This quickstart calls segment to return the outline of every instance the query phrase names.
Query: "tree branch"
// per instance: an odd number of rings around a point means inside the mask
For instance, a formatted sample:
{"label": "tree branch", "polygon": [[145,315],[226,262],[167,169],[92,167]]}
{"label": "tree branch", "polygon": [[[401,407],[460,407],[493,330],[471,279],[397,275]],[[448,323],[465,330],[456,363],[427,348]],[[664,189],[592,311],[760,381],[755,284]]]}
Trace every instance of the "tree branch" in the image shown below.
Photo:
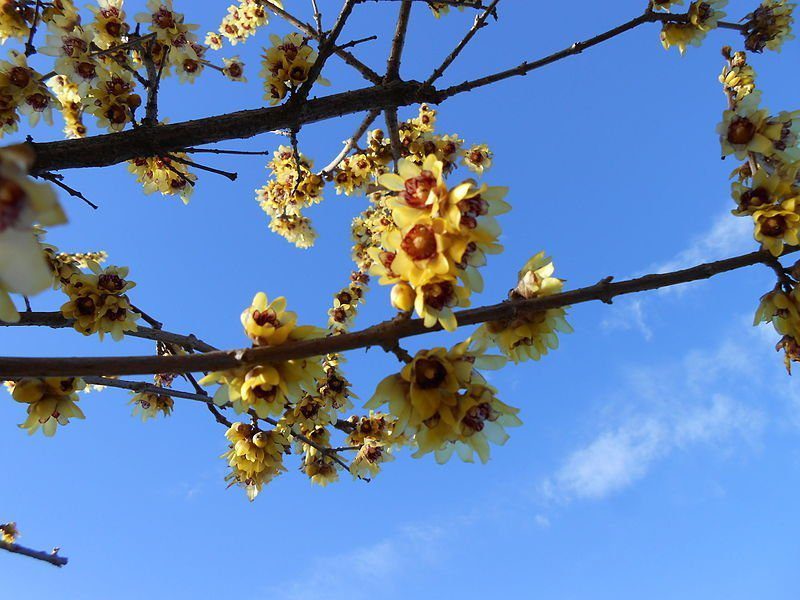
{"label": "tree branch", "polygon": [[328,96],[296,104],[286,103],[276,107],[253,109],[173,124],[161,124],[155,127],[134,129],[116,133],[92,136],[76,140],[67,140],[44,143],[30,142],[38,158],[31,172],[36,173],[74,168],[109,166],[135,158],[160,155],[179,151],[183,148],[234,139],[241,139],[280,129],[292,130],[303,125],[345,115],[377,109],[393,108],[428,101],[435,101],[435,95],[422,89],[419,81],[389,83]]}
{"label": "tree branch", "polygon": [[445,71],[477,33],[481,28],[485,26],[488,17],[492,14],[496,15],[495,9],[500,0],[493,0],[483,13],[475,18],[473,25],[464,37],[454,49],[444,60],[440,66],[434,70],[430,77],[426,80],[425,85],[431,85],[444,74]]}
{"label": "tree branch", "polygon": [[[421,319],[392,320],[355,332],[329,337],[294,342],[274,347],[256,347],[244,349],[175,356],[84,357],[78,358],[52,357],[0,357],[0,378],[11,379],[23,377],[156,374],[222,370],[236,367],[312,357],[362,348],[392,346],[396,340],[440,330],[440,326],[426,328]],[[497,304],[456,312],[459,326],[510,319],[533,312],[598,300],[609,302],[616,296],[656,289],[709,278],[715,275],[760,263],[768,263],[770,254],[762,250],[665,274],[653,274],[616,283],[607,278],[594,285],[540,298],[504,301]],[[799,248],[789,248],[786,253],[796,252]]]}
{"label": "tree branch", "polygon": [[[688,20],[688,14],[657,13],[648,9],[645,13],[622,24],[584,41],[576,42],[564,49],[537,60],[524,62],[515,67],[473,80],[466,81],[438,92],[438,101],[440,102],[454,95],[473,90],[509,78],[523,75],[568,57],[579,54],[587,49],[600,44],[646,23],[661,22],[671,22],[682,23]],[[742,26],[737,24],[721,22],[717,26],[724,28],[741,30]]]}
{"label": "tree branch", "polygon": [[[158,341],[203,352],[215,351],[215,348],[192,335],[182,335],[156,328],[145,327],[139,326],[136,331],[125,332],[126,336]],[[19,321],[15,323],[0,321],[0,327],[37,326],[48,327],[56,329],[69,328],[73,326],[74,321],[66,318],[59,312],[21,312]]]}
{"label": "tree branch", "polygon": [[384,80],[388,82],[399,79],[399,68],[406,37],[412,5],[411,0],[403,0],[400,9],[396,25],[396,28],[389,57],[387,61],[387,66]]}
{"label": "tree branch", "polygon": [[64,566],[68,563],[68,558],[57,555],[58,548],[48,552],[34,550],[15,543],[11,543],[0,541],[0,549],[13,553],[23,555],[41,561],[46,562],[60,568]]}
{"label": "tree branch", "polygon": [[[262,5],[281,17],[299,30],[313,39],[320,41],[321,35],[315,28],[289,13],[284,9],[274,4],[268,0],[259,0]],[[334,48],[334,53],[338,56],[346,63],[360,72],[364,78],[374,84],[379,84],[382,80],[381,76],[346,50],[341,48]]]}
{"label": "tree branch", "polygon": [[320,171],[319,175],[323,176],[331,174],[358,143],[360,139],[379,115],[381,111],[371,110],[367,115],[353,135],[345,142],[342,151],[325,167]]}

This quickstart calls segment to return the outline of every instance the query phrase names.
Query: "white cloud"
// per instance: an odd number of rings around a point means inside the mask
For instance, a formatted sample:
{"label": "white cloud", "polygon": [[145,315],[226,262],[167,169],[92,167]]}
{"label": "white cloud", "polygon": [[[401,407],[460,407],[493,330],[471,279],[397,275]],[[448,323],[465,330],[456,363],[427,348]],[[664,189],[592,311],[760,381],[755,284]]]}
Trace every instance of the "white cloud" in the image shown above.
{"label": "white cloud", "polygon": [[716,218],[710,229],[694,238],[688,247],[675,255],[672,259],[654,266],[651,272],[663,273],[686,268],[702,263],[722,259],[755,248],[752,236],[752,224],[750,220],[733,216],[728,211]]}
{"label": "white cloud", "polygon": [[608,310],[607,316],[600,323],[602,329],[607,332],[617,330],[628,331],[633,330],[638,331],[648,342],[652,339],[653,333],[646,319],[643,300],[636,298],[619,298]]}
{"label": "white cloud", "polygon": [[676,364],[639,367],[631,370],[624,383],[610,400],[617,403],[615,416],[606,419],[600,430],[587,442],[571,452],[551,476],[541,482],[540,491],[547,501],[566,502],[579,499],[601,499],[623,490],[646,476],[657,462],[664,460],[673,452],[702,444],[725,448],[733,446],[737,442],[755,444],[767,423],[762,409],[748,405],[747,398],[762,398],[766,364],[759,365],[753,362],[753,342],[759,335],[741,329],[710,351],[691,351]]}
{"label": "white cloud", "polygon": [[442,559],[441,543],[448,533],[446,528],[436,525],[409,525],[402,528],[392,536],[348,551],[313,559],[308,570],[299,577],[270,588],[262,597],[272,600],[336,600],[340,598],[350,600],[366,600],[380,595],[392,581],[398,581],[401,574],[426,566],[430,566]]}

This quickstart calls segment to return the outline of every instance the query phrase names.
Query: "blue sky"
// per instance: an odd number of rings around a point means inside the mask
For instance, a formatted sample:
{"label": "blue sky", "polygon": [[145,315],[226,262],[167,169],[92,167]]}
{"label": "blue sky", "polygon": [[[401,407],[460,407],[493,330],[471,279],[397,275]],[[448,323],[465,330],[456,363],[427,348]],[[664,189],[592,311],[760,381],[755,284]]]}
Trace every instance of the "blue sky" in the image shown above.
{"label": "blue sky", "polygon": [[[706,282],[570,310],[575,333],[562,338],[562,348],[541,361],[493,372],[491,381],[526,422],[485,466],[415,460],[404,453],[369,485],[347,479],[321,490],[290,468],[250,505],[242,492],[224,487],[224,431],[199,404],[177,402],[172,418],[143,424],[130,416],[127,394],[113,390],[81,397],[87,420],[72,423],[50,440],[18,430],[24,410],[11,400],[0,402],[0,444],[4,482],[0,487],[0,520],[17,520],[26,545],[43,548],[60,543],[71,564],[61,571],[20,557],[0,556],[4,592],[8,597],[76,600],[242,596],[255,600],[401,598],[414,596],[695,599],[796,598],[800,590],[797,501],[800,478],[800,389],[784,372],[772,333],[749,326],[759,297],[773,285],[771,271],[756,266]],[[664,52],[654,24],[523,78],[454,98],[440,108],[440,130],[491,145],[497,160],[486,181],[509,186],[513,213],[501,218],[506,252],[484,269],[488,290],[475,303],[498,301],[527,257],[545,248],[570,286],[684,266],[755,249],[747,223],[731,217],[728,176],[735,163],[720,160],[715,126],[726,103],[717,80],[722,44],[740,44],[734,32],[713,32],[701,49]],[[222,348],[245,345],[237,317],[256,291],[285,296],[304,322],[324,326],[327,306],[350,272],[347,226],[365,200],[328,195],[325,203],[309,211],[321,236],[313,250],[299,251],[271,233],[251,191],[266,181],[263,156],[207,162],[240,172],[236,183],[202,173],[190,206],[159,196],[144,197],[124,166],[65,173],[66,181],[102,206],[98,212],[64,196],[71,224],[53,230],[50,240],[66,250],[106,249],[111,263],[131,265],[132,300],[176,331],[191,332]],[[640,14],[645,2],[528,3],[505,1],[500,22],[485,28],[445,78],[454,83],[557,50]],[[275,21],[240,51],[249,68],[247,85],[227,83],[210,71],[191,88],[170,80],[163,89],[162,114],[172,122],[262,105],[256,58],[268,32],[290,31]],[[96,342],[72,332],[10,329],[0,333],[4,355],[126,354],[151,352],[151,345],[136,340]],[[423,80],[471,24],[467,14],[436,20],[416,5],[402,75]],[[775,111],[798,109],[794,77],[799,56],[797,43],[753,59],[766,105]],[[379,40],[357,49],[366,62],[382,71],[397,6],[360,5],[342,40],[370,35],[380,23]],[[348,117],[308,127],[300,133],[301,149],[322,165],[335,155],[360,118]],[[397,369],[397,362],[375,350],[350,353],[347,374],[365,400],[379,379]],[[216,26],[225,4],[175,2],[204,31]],[[389,316],[388,291],[374,285],[357,324],[364,326]],[[337,90],[364,84],[334,59],[325,73]],[[283,140],[269,134],[223,147],[272,150]],[[408,341],[409,349],[451,342],[452,335]],[[36,310],[53,310],[61,299],[45,294],[33,300]],[[756,2],[733,1],[727,12],[738,19]],[[328,21],[340,2],[319,0]],[[292,11],[311,16],[306,2],[287,2]],[[36,129],[35,140],[53,139],[58,132]]]}

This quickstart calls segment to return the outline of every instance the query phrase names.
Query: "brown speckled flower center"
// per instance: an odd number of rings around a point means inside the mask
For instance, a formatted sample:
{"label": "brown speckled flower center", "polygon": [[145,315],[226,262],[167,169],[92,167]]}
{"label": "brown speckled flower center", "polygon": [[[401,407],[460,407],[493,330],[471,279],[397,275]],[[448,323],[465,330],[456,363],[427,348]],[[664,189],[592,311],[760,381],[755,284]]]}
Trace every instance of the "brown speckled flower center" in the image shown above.
{"label": "brown speckled flower center", "polygon": [[447,375],[447,370],[438,360],[432,359],[418,359],[414,366],[414,375],[416,385],[423,389],[432,389],[438,387],[445,379]]}
{"label": "brown speckled flower center", "polygon": [[730,143],[736,145],[743,145],[747,144],[755,137],[756,131],[756,127],[754,123],[745,117],[739,117],[731,122],[728,129],[727,138]]}
{"label": "brown speckled flower center", "polygon": [[432,228],[426,225],[418,224],[413,227],[404,237],[401,243],[402,248],[413,260],[421,260],[428,259],[436,255],[437,249],[437,243],[435,234]]}
{"label": "brown speckled flower center", "polygon": [[431,171],[425,170],[418,176],[405,181],[405,189],[402,193],[403,200],[411,206],[418,207],[424,207],[431,191],[435,187],[438,181]]}

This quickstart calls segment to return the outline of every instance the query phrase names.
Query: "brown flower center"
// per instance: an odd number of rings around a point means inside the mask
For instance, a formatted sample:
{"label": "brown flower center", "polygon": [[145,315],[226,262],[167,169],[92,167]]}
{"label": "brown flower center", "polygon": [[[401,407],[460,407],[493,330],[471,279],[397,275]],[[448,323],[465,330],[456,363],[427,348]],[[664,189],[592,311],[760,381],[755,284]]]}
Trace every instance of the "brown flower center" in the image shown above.
{"label": "brown flower center", "polygon": [[770,199],[769,192],[762,187],[759,187],[754,189],[745,191],[740,198],[740,203],[743,208],[756,207],[768,204]]}
{"label": "brown flower center", "polygon": [[440,310],[451,303],[454,298],[454,288],[451,282],[441,282],[428,284],[423,287],[423,292],[426,305],[436,310]]}
{"label": "brown flower center", "polygon": [[445,379],[447,375],[447,371],[443,364],[435,359],[418,359],[414,366],[415,383],[422,389],[432,389],[438,387]]}
{"label": "brown flower center", "polygon": [[264,311],[254,310],[252,314],[253,319],[256,324],[262,327],[269,324],[277,328],[280,324],[279,320],[275,311],[271,309],[265,309]]}
{"label": "brown flower center", "polygon": [[437,180],[431,171],[424,170],[418,176],[405,181],[405,189],[401,195],[403,199],[408,205],[416,207],[424,207],[431,190],[435,188]]}
{"label": "brown flower center", "polygon": [[94,314],[96,305],[93,299],[89,297],[82,297],[76,300],[76,307],[79,314],[86,316]]}
{"label": "brown flower center", "polygon": [[744,145],[749,143],[754,137],[756,133],[756,127],[754,123],[745,117],[738,117],[732,121],[728,128],[727,139],[731,144],[738,145]]}
{"label": "brown flower center", "polygon": [[761,224],[761,230],[766,236],[773,237],[781,237],[787,228],[787,224],[785,218],[779,215],[766,218]]}
{"label": "brown flower center", "polygon": [[426,225],[417,224],[406,234],[401,243],[401,247],[413,260],[420,260],[429,259],[435,255],[437,251],[437,243],[435,234],[432,228]]}
{"label": "brown flower center", "polygon": [[26,87],[29,83],[31,78],[29,70],[25,68],[21,67],[14,67],[11,71],[9,75],[9,79],[12,84],[18,87],[22,88]]}
{"label": "brown flower center", "polygon": [[160,8],[158,12],[153,15],[153,21],[159,28],[166,29],[172,29],[175,25],[175,20],[172,12],[164,8]]}

